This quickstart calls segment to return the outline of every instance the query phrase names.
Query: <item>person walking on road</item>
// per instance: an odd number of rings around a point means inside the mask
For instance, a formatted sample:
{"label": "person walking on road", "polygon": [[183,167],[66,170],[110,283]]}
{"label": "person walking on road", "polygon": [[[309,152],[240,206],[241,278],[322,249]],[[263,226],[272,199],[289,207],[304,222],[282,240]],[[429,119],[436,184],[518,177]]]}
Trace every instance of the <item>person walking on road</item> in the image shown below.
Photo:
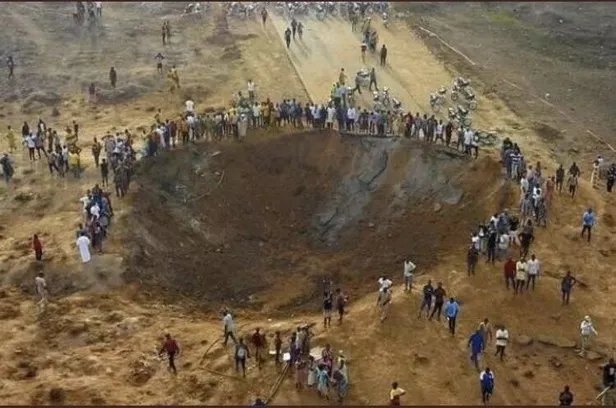
{"label": "person walking on road", "polygon": [[496,351],[495,356],[500,356],[500,360],[503,361],[505,355],[505,351],[508,344],[509,336],[508,331],[504,325],[497,329],[496,334]]}
{"label": "person walking on road", "polygon": [[591,238],[592,229],[596,223],[596,219],[595,214],[591,207],[583,214],[582,221],[582,225],[583,223],[582,230],[580,235],[583,239],[585,231],[587,233],[587,241],[590,242]]}
{"label": "person walking on road", "polygon": [[494,375],[490,368],[486,366],[485,370],[480,373],[480,383],[482,395],[482,401],[484,405],[487,405],[493,393],[494,383]]}
{"label": "person walking on road", "polygon": [[448,326],[452,336],[456,335],[455,334],[456,322],[460,309],[459,305],[452,296],[449,301],[445,307],[445,314],[447,318],[448,322]]}
{"label": "person walking on road", "polygon": [[381,66],[385,66],[386,64],[387,55],[388,51],[385,44],[383,44],[381,48],[380,55],[380,64]]}
{"label": "person walking on road", "polygon": [[291,41],[292,32],[290,28],[288,26],[284,33],[287,49],[289,49]]}
{"label": "person walking on road", "polygon": [[377,82],[375,68],[373,67],[370,72],[369,92],[370,91],[372,91],[372,87],[374,84],[374,89],[378,92],[379,90]]}
{"label": "person walking on road", "polygon": [[484,338],[481,332],[477,329],[470,337],[468,341],[467,347],[471,347],[471,353],[470,358],[473,363],[478,371],[480,371],[479,366],[479,354],[483,351],[484,347]]}

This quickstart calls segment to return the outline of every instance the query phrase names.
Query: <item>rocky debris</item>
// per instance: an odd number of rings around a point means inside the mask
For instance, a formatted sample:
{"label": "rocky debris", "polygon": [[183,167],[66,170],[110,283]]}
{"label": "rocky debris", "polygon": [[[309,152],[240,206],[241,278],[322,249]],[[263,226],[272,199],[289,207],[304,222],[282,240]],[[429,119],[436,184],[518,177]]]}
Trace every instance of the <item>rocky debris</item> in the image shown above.
{"label": "rocky debris", "polygon": [[425,365],[429,364],[430,360],[427,356],[417,353],[415,353],[414,358],[415,362],[416,362],[421,365]]}
{"label": "rocky debris", "polygon": [[147,361],[143,355],[141,358],[132,362],[129,366],[130,372],[128,380],[132,385],[137,386],[141,386],[147,383],[156,371],[152,364]]}
{"label": "rocky debris", "polygon": [[556,356],[551,356],[553,357],[550,357],[549,361],[553,368],[559,369],[560,368],[564,365],[563,364]]}
{"label": "rocky debris", "polygon": [[60,116],[60,112],[58,108],[54,107],[51,112],[51,116],[53,117],[57,117]]}
{"label": "rocky debris", "polygon": [[565,338],[541,334],[536,336],[536,340],[540,343],[546,345],[562,348],[570,348],[572,349],[576,347],[576,342],[572,340]]}
{"label": "rocky debris", "polygon": [[5,303],[0,306],[0,320],[5,320],[14,319],[20,316],[21,314],[19,307]]}
{"label": "rocky debris", "polygon": [[523,373],[523,377],[531,379],[535,376],[533,371],[532,370],[528,370]]}
{"label": "rocky debris", "polygon": [[441,211],[442,207],[442,205],[438,202],[434,204],[434,212],[438,212]]}
{"label": "rocky debris", "polygon": [[533,342],[533,338],[529,336],[525,335],[520,335],[515,337],[514,341],[517,345],[522,346],[528,346],[532,344]]}
{"label": "rocky debris", "polygon": [[37,366],[31,362],[26,360],[21,360],[18,364],[16,368],[12,370],[10,377],[15,380],[25,380],[35,378],[37,374],[38,370]]}
{"label": "rocky debris", "polygon": [[585,355],[585,357],[587,360],[594,361],[600,360],[604,357],[602,355],[596,352],[592,351],[588,351]]}
{"label": "rocky debris", "polygon": [[139,318],[137,317],[128,317],[130,318],[126,318],[119,323],[117,324],[117,328],[122,331],[127,332],[133,332],[137,327],[137,323],[139,322]]}
{"label": "rocky debris", "polygon": [[117,311],[112,311],[105,316],[104,321],[107,322],[112,323],[116,323],[120,322],[125,318],[123,314],[121,312]]}
{"label": "rocky debris", "polygon": [[65,403],[66,399],[66,393],[64,389],[59,387],[53,387],[49,392],[49,402],[52,404],[58,405],[62,405]]}
{"label": "rocky debris", "polygon": [[500,137],[495,133],[487,131],[479,130],[477,130],[476,133],[478,140],[479,147],[496,146],[500,139]]}
{"label": "rocky debris", "polygon": [[509,380],[510,384],[515,388],[518,388],[520,385],[519,381],[516,379],[514,378]]}

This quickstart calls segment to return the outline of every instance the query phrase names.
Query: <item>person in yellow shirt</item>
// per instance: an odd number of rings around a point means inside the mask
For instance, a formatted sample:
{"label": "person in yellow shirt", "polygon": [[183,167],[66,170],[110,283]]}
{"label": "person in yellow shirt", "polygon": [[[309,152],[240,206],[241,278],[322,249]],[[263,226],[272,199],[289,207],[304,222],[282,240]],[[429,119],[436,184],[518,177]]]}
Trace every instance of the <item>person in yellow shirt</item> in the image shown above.
{"label": "person in yellow shirt", "polygon": [[75,152],[76,151],[73,151],[69,152],[69,163],[70,167],[74,174],[75,178],[79,178],[80,174],[80,162],[79,153]]}
{"label": "person in yellow shirt", "polygon": [[6,136],[9,147],[9,152],[12,153],[16,148],[16,144],[15,135],[11,127],[12,126],[8,126],[8,131]]}

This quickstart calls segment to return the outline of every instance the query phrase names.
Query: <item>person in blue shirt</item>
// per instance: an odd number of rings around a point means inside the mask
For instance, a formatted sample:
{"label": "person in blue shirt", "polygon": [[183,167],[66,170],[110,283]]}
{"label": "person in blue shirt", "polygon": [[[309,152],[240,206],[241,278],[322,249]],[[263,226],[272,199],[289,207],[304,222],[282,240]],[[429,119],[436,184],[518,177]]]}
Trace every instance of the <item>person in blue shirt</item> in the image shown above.
{"label": "person in blue shirt", "polygon": [[444,313],[448,321],[449,329],[453,337],[455,334],[456,319],[460,309],[459,305],[452,296],[445,306]]}
{"label": "person in blue shirt", "polygon": [[479,364],[478,362],[479,358],[479,354],[481,353],[485,346],[483,334],[479,329],[471,335],[469,339],[468,344],[471,348],[471,355],[470,357],[476,368],[479,372]]}
{"label": "person in blue shirt", "polygon": [[582,239],[584,237],[584,233],[587,232],[588,234],[587,239],[589,243],[591,239],[591,231],[596,222],[596,218],[592,208],[589,208],[583,215],[583,216],[582,220],[583,224],[581,234]]}
{"label": "person in blue shirt", "polygon": [[491,396],[492,396],[494,385],[494,375],[491,371],[489,367],[486,367],[485,370],[480,373],[480,382],[482,394],[482,401],[484,405],[487,405]]}

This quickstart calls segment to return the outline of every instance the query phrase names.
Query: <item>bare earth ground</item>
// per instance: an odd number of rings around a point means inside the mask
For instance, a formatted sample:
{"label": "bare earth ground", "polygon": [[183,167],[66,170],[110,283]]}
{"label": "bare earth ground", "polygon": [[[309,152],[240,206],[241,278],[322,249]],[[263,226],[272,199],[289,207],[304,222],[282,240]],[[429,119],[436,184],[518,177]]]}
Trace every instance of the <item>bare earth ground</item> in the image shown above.
{"label": "bare earth ground", "polygon": [[[498,380],[494,404],[552,404],[564,383],[571,384],[578,404],[592,401],[599,378],[599,362],[612,353],[614,331],[611,263],[616,251],[613,199],[584,185],[575,201],[558,197],[548,230],[539,232],[534,249],[544,266],[537,291],[518,299],[503,290],[500,269],[481,265],[477,276],[469,280],[464,273],[465,244],[470,229],[491,212],[517,202],[516,187],[501,182],[499,165],[491,154],[471,163],[443,150],[404,141],[357,141],[327,133],[267,134],[260,132],[245,144],[196,146],[143,163],[131,195],[124,201],[115,200],[116,216],[106,252],[85,269],[77,263],[73,227],[79,220],[79,196],[97,180],[91,166],[81,181],[49,179],[44,164],[29,165],[17,154],[17,188],[0,194],[0,251],[3,287],[0,309],[5,330],[0,395],[5,403],[81,403],[246,404],[257,396],[267,396],[278,375],[271,362],[259,372],[251,361],[247,381],[234,376],[230,349],[221,348],[218,312],[224,303],[233,307],[243,336],[257,326],[287,334],[300,322],[319,321],[319,283],[327,276],[351,295],[350,315],[342,327],[325,332],[317,324],[315,344],[344,350],[351,362],[350,403],[385,404],[390,382],[397,379],[408,392],[405,402],[416,404],[477,404],[478,380],[465,350],[467,336],[484,317],[507,325],[514,339],[523,334],[535,339],[530,346],[513,340],[505,364],[486,357]],[[261,96],[324,99],[341,66],[352,72],[360,68],[359,39],[340,20],[307,21],[303,44],[292,44],[288,59],[280,39],[285,20],[274,16],[265,28],[256,22],[223,22],[218,3],[202,21],[172,20],[174,43],[163,51],[179,69],[183,90],[171,96],[154,71],[153,55],[161,50],[159,28],[163,15],[178,13],[179,5],[113,3],[105,6],[104,31],[96,35],[70,29],[70,6],[65,4],[6,4],[0,22],[10,35],[17,64],[17,82],[0,82],[2,95],[9,95],[2,105],[2,128],[49,116],[54,105],[60,110],[50,125],[60,128],[76,118],[89,138],[113,127],[133,129],[148,124],[158,107],[165,116],[177,114],[186,95],[196,99],[199,109],[223,105],[252,76]],[[376,20],[380,36],[390,50],[390,66],[376,69],[381,82],[412,111],[425,111],[428,93],[461,74],[479,82],[478,126],[512,136],[532,158],[554,170],[556,159],[570,161],[563,153],[595,154],[573,135],[587,123],[571,125],[534,98],[498,84],[487,67],[471,71],[429,38],[426,45],[399,20],[386,32]],[[389,320],[380,325],[373,304],[376,277],[387,272],[398,283],[403,259],[408,255],[420,266],[419,286],[429,278],[440,282],[463,303],[458,335],[452,340],[443,325],[416,319],[419,296],[396,290]],[[455,15],[460,25],[446,41],[478,61],[493,48],[492,69],[511,68],[511,82],[536,89],[537,96],[549,92],[567,110],[558,74],[541,80],[521,67],[506,62],[505,54],[517,55],[520,44],[503,42],[491,32],[464,35],[464,24],[492,11],[478,12],[470,6]],[[35,271],[28,239],[34,232],[42,236],[52,300],[48,314],[38,317],[31,296]],[[577,116],[597,118],[591,131],[608,137],[613,118],[608,117],[609,96],[597,97],[597,108],[580,86]],[[155,355],[163,332],[175,333],[184,349],[178,379],[171,377]],[[587,360],[574,355],[577,326],[584,314],[592,314],[600,336]],[[595,207],[601,218],[591,246],[578,239],[579,218],[587,205]],[[582,281],[568,308],[559,306],[558,280],[568,268]],[[314,392],[297,393],[288,378],[276,396],[275,404],[318,404]],[[92,80],[102,86],[103,102],[93,108],[84,103],[83,89]],[[442,9],[413,9],[413,18],[423,18],[437,34]],[[601,88],[584,68],[569,66],[569,79]],[[119,90],[104,89],[110,65],[119,70]],[[503,34],[518,27],[497,12]],[[566,130],[545,143],[545,126]]]}

